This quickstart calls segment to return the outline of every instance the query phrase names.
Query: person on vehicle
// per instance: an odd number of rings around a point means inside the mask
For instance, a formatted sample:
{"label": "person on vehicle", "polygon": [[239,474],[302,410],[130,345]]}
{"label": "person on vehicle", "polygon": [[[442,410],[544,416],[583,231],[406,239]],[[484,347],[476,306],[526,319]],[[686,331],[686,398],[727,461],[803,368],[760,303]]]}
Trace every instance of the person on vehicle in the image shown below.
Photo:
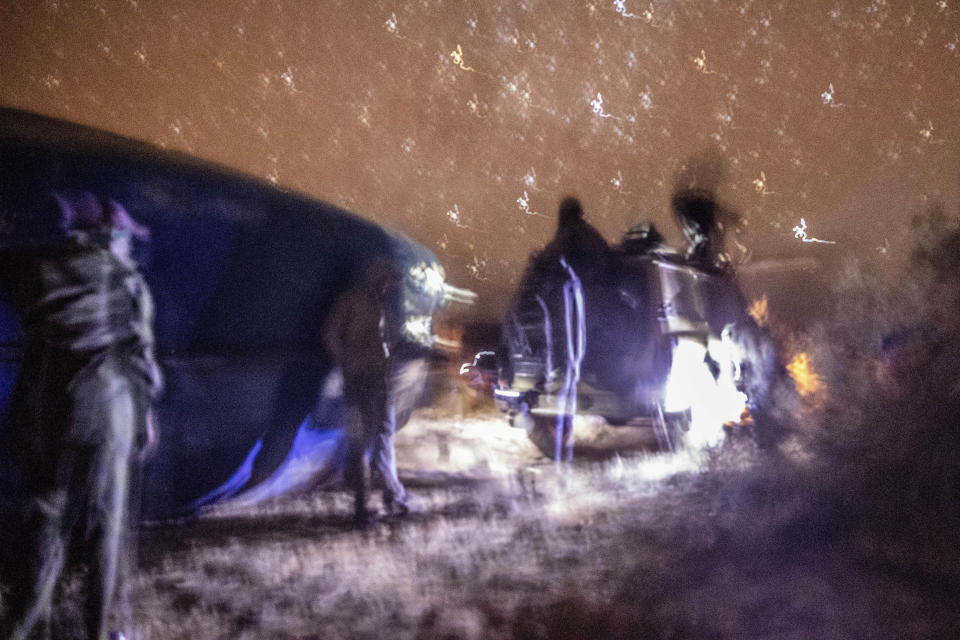
{"label": "person on vehicle", "polygon": [[724,271],[729,268],[730,258],[724,247],[725,226],[736,224],[738,217],[736,213],[723,205],[719,199],[718,194],[726,177],[726,164],[720,151],[716,149],[709,149],[688,159],[681,168],[675,180],[671,204],[675,217],[688,243],[685,260],[694,267],[710,271]]}
{"label": "person on vehicle", "polygon": [[40,625],[49,633],[55,587],[75,545],[88,567],[85,577],[85,638],[100,640],[106,637],[124,554],[133,463],[138,445],[143,453],[155,442],[150,406],[162,387],[162,376],[153,355],[153,305],[151,295],[131,256],[131,240],[147,238],[148,230],[134,221],[119,203],[84,192],[57,196],[66,238],[57,246],[44,248],[24,260],[17,275],[16,292],[23,310],[25,341],[23,366],[6,419],[9,440],[23,480],[23,503],[16,531],[18,556],[12,568],[12,589],[7,602],[5,639],[24,640]]}
{"label": "person on vehicle", "polygon": [[565,197],[559,205],[557,229],[554,236],[535,259],[540,260],[558,261],[560,256],[564,257],[568,263],[581,278],[604,273],[608,263],[609,246],[600,233],[584,219],[584,213],[580,201],[573,197]]}
{"label": "person on vehicle", "polygon": [[397,368],[395,349],[399,346],[399,322],[394,312],[400,293],[400,275],[390,261],[384,258],[375,258],[369,263],[356,284],[342,295],[331,312],[324,334],[327,347],[343,374],[344,398],[347,409],[346,427],[347,449],[344,477],[346,484],[354,492],[354,521],[357,526],[367,526],[372,516],[367,508],[366,457],[368,453],[383,485],[383,502],[388,513],[402,515],[408,512],[406,491],[397,475],[395,451],[396,411],[394,379]]}
{"label": "person on vehicle", "polygon": [[687,261],[696,267],[709,270],[723,270],[727,268],[730,261],[724,250],[722,223],[718,219],[720,208],[713,193],[706,191],[693,189],[674,193],[671,203],[682,230],[689,244],[686,256]]}

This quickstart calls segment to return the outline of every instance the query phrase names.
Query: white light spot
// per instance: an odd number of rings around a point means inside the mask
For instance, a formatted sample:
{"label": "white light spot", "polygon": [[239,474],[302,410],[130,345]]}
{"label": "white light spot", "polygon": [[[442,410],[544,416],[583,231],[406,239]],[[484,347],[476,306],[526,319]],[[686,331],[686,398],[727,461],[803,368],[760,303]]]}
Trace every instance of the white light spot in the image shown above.
{"label": "white light spot", "polygon": [[823,105],[833,108],[837,108],[843,106],[843,105],[835,100],[835,91],[834,86],[830,83],[827,90],[820,94],[821,100]]}
{"label": "white light spot", "polygon": [[635,18],[639,19],[641,16],[636,15],[627,11],[625,4],[626,4],[626,0],[614,0],[614,4],[615,12],[626,18]]}
{"label": "white light spot", "polygon": [[598,92],[596,98],[590,101],[593,111],[593,113],[603,118],[609,118],[620,119],[617,117],[612,115],[605,112],[603,106],[603,98],[600,92]]}
{"label": "white light spot", "polygon": [[651,96],[649,92],[649,88],[645,87],[645,89],[640,95],[640,105],[643,110],[648,111],[653,108],[653,104]]}
{"label": "white light spot", "polygon": [[534,168],[531,168],[524,176],[524,183],[528,188],[535,189],[536,187],[536,173]]}
{"label": "white light spot", "polygon": [[483,272],[487,266],[487,260],[474,256],[471,263],[466,266],[468,270],[475,279],[483,281],[488,280],[488,278],[484,277]]}
{"label": "white light spot", "polygon": [[617,175],[610,180],[610,182],[614,187],[614,189],[622,194],[629,195],[629,192],[623,190],[623,180],[622,172],[618,169]]}
{"label": "white light spot", "polygon": [[523,191],[522,196],[518,197],[516,201],[520,209],[524,214],[531,215],[538,215],[542,216],[544,214],[539,214],[539,213],[530,209],[530,199],[527,191]]}
{"label": "white light spot", "polygon": [[794,237],[806,243],[813,243],[836,244],[836,242],[824,240],[808,236],[806,229],[808,228],[804,218],[801,218],[800,225],[793,227]]}
{"label": "white light spot", "polygon": [[767,179],[765,175],[765,172],[761,170],[759,177],[752,182],[756,191],[762,195],[770,195],[774,193],[767,190]]}
{"label": "white light spot", "polygon": [[461,70],[470,71],[475,71],[475,69],[471,67],[465,65],[463,53],[461,45],[457,43],[456,49],[449,54],[453,61]]}
{"label": "white light spot", "polygon": [[461,222],[461,216],[458,205],[459,204],[455,203],[453,209],[447,211],[446,215],[450,221],[454,223],[458,228],[469,228],[469,226]]}

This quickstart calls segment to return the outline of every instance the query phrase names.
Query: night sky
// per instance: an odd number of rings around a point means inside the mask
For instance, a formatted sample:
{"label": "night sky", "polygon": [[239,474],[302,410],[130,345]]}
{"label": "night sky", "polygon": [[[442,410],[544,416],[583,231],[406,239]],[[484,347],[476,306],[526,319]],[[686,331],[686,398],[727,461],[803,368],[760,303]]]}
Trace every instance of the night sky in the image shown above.
{"label": "night sky", "polygon": [[[722,161],[719,198],[741,218],[728,235],[728,247],[739,264],[768,258],[813,257],[833,264],[838,256],[859,255],[895,260],[911,216],[940,201],[956,212],[960,184],[960,0],[913,0],[771,2],[688,0],[657,1],[377,2],[257,1],[45,1],[0,4],[0,103],[85,124],[198,156],[330,202],[403,232],[435,250],[453,282],[480,293],[479,316],[497,317],[531,250],[542,246],[553,233],[557,203],[567,193],[581,197],[589,220],[613,243],[639,218],[652,218],[674,243],[680,238],[669,212],[669,197],[677,179],[704,154]],[[836,243],[802,242],[794,230],[804,218],[807,236]]]}

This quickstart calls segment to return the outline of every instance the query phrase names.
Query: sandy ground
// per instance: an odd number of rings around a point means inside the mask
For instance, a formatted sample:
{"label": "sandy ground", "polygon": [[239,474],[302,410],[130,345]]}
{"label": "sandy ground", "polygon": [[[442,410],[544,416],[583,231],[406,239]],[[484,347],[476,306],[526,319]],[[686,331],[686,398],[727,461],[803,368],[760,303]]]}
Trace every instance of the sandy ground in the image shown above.
{"label": "sandy ground", "polygon": [[[330,487],[278,498],[242,512],[223,506],[196,520],[146,528],[139,539],[140,567],[127,588],[128,637],[141,639],[516,638],[945,638],[960,609],[956,573],[902,567],[873,541],[836,542],[809,528],[781,526],[797,508],[773,495],[759,498],[770,505],[747,520],[741,516],[757,499],[751,489],[737,489],[755,468],[755,453],[750,446],[732,447],[711,459],[634,452],[558,467],[494,412],[484,410],[464,416],[441,410],[420,411],[397,437],[400,475],[413,495],[413,513],[401,520],[381,516],[368,532],[350,527],[351,499],[345,491]],[[64,593],[61,627],[69,630],[76,622],[76,608],[69,603],[76,578]],[[598,427],[588,420],[577,427],[585,432]]]}

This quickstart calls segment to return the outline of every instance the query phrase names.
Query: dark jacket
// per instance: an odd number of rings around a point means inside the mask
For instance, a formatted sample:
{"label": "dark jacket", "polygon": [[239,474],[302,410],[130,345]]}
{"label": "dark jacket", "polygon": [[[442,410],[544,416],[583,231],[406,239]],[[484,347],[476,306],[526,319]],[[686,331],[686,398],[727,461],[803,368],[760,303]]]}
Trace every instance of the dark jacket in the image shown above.
{"label": "dark jacket", "polygon": [[123,392],[132,392],[139,400],[131,435],[137,439],[144,439],[146,406],[162,391],[163,379],[153,354],[153,303],[148,286],[134,266],[121,261],[106,248],[106,239],[75,231],[61,246],[38,250],[4,263],[6,279],[15,281],[12,290],[23,319],[24,363],[7,416],[13,444],[22,453],[54,452],[64,444],[97,444],[116,435],[105,433],[103,425],[117,423],[97,420],[95,416]]}

